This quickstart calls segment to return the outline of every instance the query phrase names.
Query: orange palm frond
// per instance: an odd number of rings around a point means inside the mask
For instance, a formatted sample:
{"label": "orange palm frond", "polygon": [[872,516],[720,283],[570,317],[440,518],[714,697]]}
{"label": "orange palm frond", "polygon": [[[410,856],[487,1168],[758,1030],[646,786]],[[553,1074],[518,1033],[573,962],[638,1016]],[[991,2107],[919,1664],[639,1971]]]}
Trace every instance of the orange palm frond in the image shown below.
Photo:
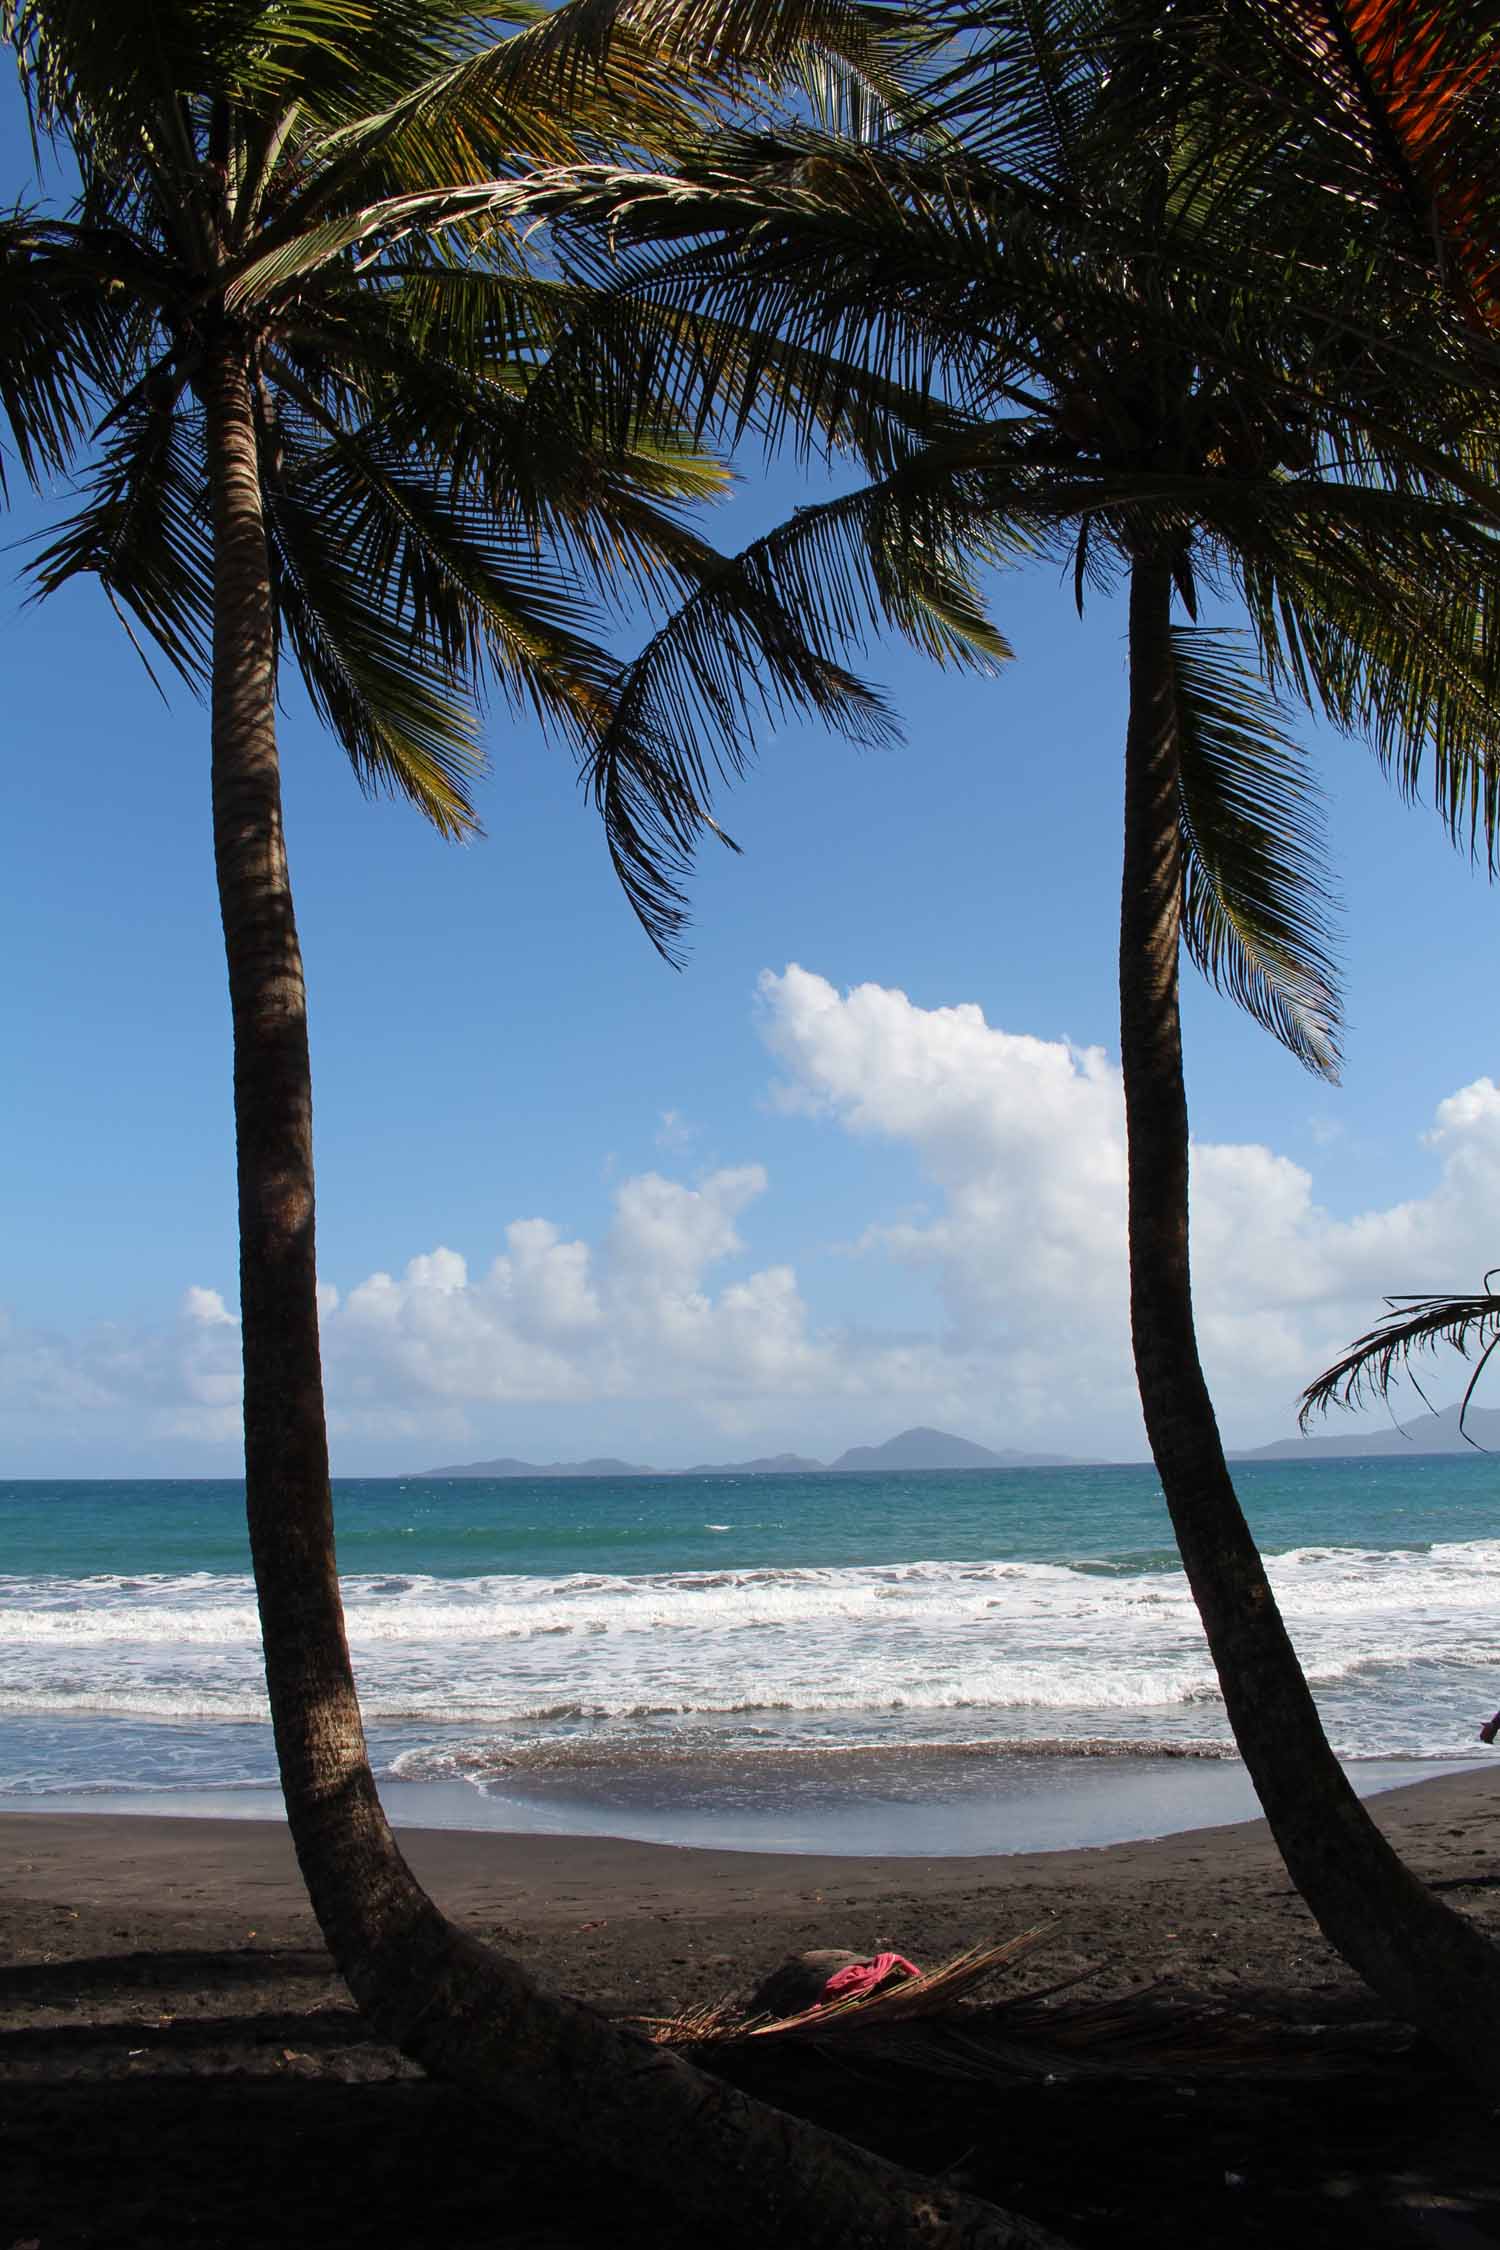
{"label": "orange palm frond", "polygon": [[1445,0],[1322,0],[1333,31],[1358,72],[1362,97],[1428,203],[1439,246],[1480,321],[1500,329],[1500,173],[1490,155],[1492,136],[1475,131],[1477,100],[1500,63],[1500,46],[1483,25],[1483,12]]}

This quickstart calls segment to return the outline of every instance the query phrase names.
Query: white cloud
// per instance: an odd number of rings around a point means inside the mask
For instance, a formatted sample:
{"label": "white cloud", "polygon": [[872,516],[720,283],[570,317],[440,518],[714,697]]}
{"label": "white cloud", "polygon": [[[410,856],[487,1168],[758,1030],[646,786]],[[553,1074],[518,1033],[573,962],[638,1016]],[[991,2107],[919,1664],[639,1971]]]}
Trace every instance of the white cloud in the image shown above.
{"label": "white cloud", "polygon": [[[899,991],[868,984],[846,992],[796,966],[761,978],[758,1025],[780,1073],[774,1103],[854,1142],[879,1138],[910,1152],[927,1201],[872,1213],[854,1253],[882,1280],[879,1301],[899,1307],[901,1271],[919,1271],[938,1293],[942,1324],[929,1332],[857,1332],[820,1321],[792,1264],[755,1264],[752,1217],[771,1185],[758,1163],[716,1170],[690,1183],[653,1171],[617,1183],[610,1222],[596,1240],[570,1239],[541,1215],[514,1220],[487,1267],[444,1245],[320,1297],[332,1426],[337,1436],[431,1441],[502,1426],[506,1408],[620,1403],[660,1410],[658,1456],[670,1457],[673,1430],[704,1423],[758,1442],[832,1443],[838,1429],[876,1436],[920,1418],[989,1440],[1082,1452],[1141,1451],[1126,1328],[1123,1118],[1118,1070],[1102,1050],[1001,1030],[971,1004],[924,1010]],[[1377,1312],[1385,1291],[1469,1281],[1479,1245],[1500,1244],[1500,1088],[1483,1078],[1440,1103],[1425,1143],[1429,1182],[1413,1199],[1344,1220],[1319,1205],[1309,1171],[1262,1145],[1196,1144],[1193,1155],[1193,1219],[1199,1324],[1208,1370],[1230,1442],[1252,1442],[1288,1427],[1299,1386]],[[167,1329],[46,1336],[0,1320],[0,1415],[14,1427],[122,1428],[157,1437],[228,1441],[238,1434],[238,1329],[220,1292],[195,1284]]]}
{"label": "white cloud", "polygon": [[342,1405],[420,1396],[468,1404],[622,1398],[723,1400],[792,1393],[835,1369],[812,1336],[792,1269],[776,1265],[712,1286],[711,1270],[742,1254],[737,1217],[768,1185],[761,1166],[715,1171],[692,1187],[653,1172],[623,1181],[615,1192],[613,1221],[600,1245],[566,1240],[542,1218],[515,1222],[506,1231],[506,1249],[483,1274],[471,1280],[463,1259],[445,1248],[410,1262],[400,1279],[378,1272],[351,1291],[323,1329],[331,1389]]}
{"label": "white cloud", "polygon": [[[760,980],[762,1034],[786,1075],[776,1095],[782,1108],[824,1115],[854,1135],[876,1135],[908,1145],[943,1198],[931,1223],[872,1226],[864,1241],[936,1273],[949,1323],[948,1353],[988,1372],[1012,1405],[1012,1427],[1077,1428],[1138,1431],[1127,1349],[1123,1107],[1118,1070],[1100,1050],[1014,1035],[988,1025],[976,1006],[920,1009],[901,992],[867,984],[844,994],[796,965]],[[1500,1090],[1484,1078],[1443,1101],[1426,1142],[1442,1167],[1427,1195],[1343,1221],[1318,1206],[1309,1172],[1261,1145],[1194,1144],[1192,1216],[1198,1327],[1210,1378],[1231,1436],[1249,1440],[1288,1423],[1300,1386],[1376,1313],[1387,1290],[1457,1284],[1472,1273],[1475,1241],[1500,1241]]]}
{"label": "white cloud", "polygon": [[140,1435],[171,1440],[195,1439],[214,1444],[238,1438],[240,1426],[239,1326],[216,1290],[194,1287],[185,1292],[175,1322],[155,1331],[105,1324],[79,1337],[26,1329],[11,1315],[0,1309],[0,1428],[49,1430],[72,1441],[96,1421],[114,1430],[124,1417]]}

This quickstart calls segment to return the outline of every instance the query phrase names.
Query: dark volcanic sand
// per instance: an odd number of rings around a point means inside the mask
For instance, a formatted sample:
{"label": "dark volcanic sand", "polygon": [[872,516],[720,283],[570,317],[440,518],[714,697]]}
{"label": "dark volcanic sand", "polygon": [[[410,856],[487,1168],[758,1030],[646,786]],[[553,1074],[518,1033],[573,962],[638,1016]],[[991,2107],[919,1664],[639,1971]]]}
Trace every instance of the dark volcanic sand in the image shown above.
{"label": "dark volcanic sand", "polygon": [[[763,2090],[1046,2222],[1081,2246],[1433,2245],[1452,2250],[1500,2242],[1500,2118],[1417,2041],[1361,2023],[1380,2015],[1314,1931],[1259,1823],[1103,1850],[982,1860],[845,1860],[691,1851],[597,1839],[412,1831],[402,1839],[419,1874],[449,1911],[555,1985],[612,2012],[658,2014],[746,1988],[790,1951],[819,1945],[896,1946],[927,1964],[982,1939],[1053,1924],[1056,1941],[996,1986],[997,1999],[1087,1970],[1082,1996],[1126,1995],[1163,1984],[1203,1997],[1211,2034],[1254,2031],[1256,2052],[1233,2073],[1189,2041],[1167,2063],[1095,2050],[1090,2075],[893,2084],[846,2065],[782,2060]],[[265,1823],[32,1815],[0,1817],[0,2250],[79,2250],[128,2245],[478,2250],[576,2250],[599,2243],[678,2243],[658,2208],[421,2078],[363,2029],[321,1950],[283,1831]],[[1375,1799],[1371,1808],[1419,1870],[1500,1937],[1500,1774],[1450,1775]]]}

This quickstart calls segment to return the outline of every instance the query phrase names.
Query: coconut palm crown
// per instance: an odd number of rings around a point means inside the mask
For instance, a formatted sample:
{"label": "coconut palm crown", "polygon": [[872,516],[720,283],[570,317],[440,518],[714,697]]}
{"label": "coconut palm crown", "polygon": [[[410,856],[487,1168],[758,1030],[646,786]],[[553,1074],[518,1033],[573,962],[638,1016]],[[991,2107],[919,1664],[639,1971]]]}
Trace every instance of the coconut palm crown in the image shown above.
{"label": "coconut palm crown", "polygon": [[[199,685],[211,672],[210,400],[215,367],[232,358],[243,378],[268,550],[274,635],[366,786],[404,794],[447,835],[474,829],[472,783],[482,764],[477,693],[489,677],[583,748],[599,733],[618,679],[585,590],[591,580],[634,591],[690,585],[712,557],[675,510],[724,490],[725,473],[639,388],[608,429],[578,381],[548,380],[548,362],[582,302],[504,211],[507,190],[539,165],[656,143],[705,113],[666,33],[693,10],[643,7],[644,34],[597,1],[555,12],[518,0],[496,10],[338,0],[275,8],[238,4],[67,6],[14,1],[2,18],[39,125],[63,141],[82,174],[75,209],[62,221],[19,210],[0,224],[0,399],[23,470],[56,469],[92,433],[83,504],[33,564],[41,591],[93,574],[135,632]],[[883,731],[875,700],[828,672],[829,715]],[[795,59],[784,10],[762,10],[761,48]],[[844,9],[863,53],[874,49],[873,10]],[[650,785],[649,716],[639,738]]]}

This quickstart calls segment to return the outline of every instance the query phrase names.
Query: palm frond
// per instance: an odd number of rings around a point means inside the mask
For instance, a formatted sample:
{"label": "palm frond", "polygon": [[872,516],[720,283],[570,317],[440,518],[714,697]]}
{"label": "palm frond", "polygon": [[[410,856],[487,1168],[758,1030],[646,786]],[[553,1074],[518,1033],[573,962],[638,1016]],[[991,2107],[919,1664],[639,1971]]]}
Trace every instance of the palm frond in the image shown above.
{"label": "palm frond", "polygon": [[1500,329],[1500,183],[1493,161],[1494,133],[1500,117],[1500,58],[1483,12],[1434,0],[1324,0],[1317,9],[1266,6],[1260,9],[1295,55],[1308,81],[1319,86],[1371,174],[1386,173],[1406,210],[1412,236],[1478,322]]}
{"label": "palm frond", "polygon": [[5,0],[0,10],[0,35],[13,50],[32,117],[44,131],[86,122],[88,138],[104,138],[118,152],[145,133],[152,141],[178,136],[173,119],[184,92],[202,83],[206,58],[205,30],[209,12],[191,0]]}
{"label": "palm frond", "polygon": [[268,523],[277,620],[300,670],[314,709],[347,753],[364,790],[403,795],[444,835],[458,840],[478,830],[470,789],[485,764],[473,709],[463,676],[430,648],[415,651],[403,617],[386,588],[368,586],[343,566],[336,533],[317,508],[282,497]]}
{"label": "palm frond", "polygon": [[1215,988],[1231,997],[1316,1074],[1335,1079],[1339,1060],[1339,1004],[1327,926],[1331,902],[1325,874],[1321,799],[1303,750],[1280,722],[1282,716],[1236,651],[1241,635],[1175,627],[1172,646],[1180,751],[1181,822],[1184,842],[1183,938],[1191,957]]}
{"label": "palm frond", "polygon": [[1489,1286],[1494,1274],[1485,1276],[1485,1289],[1472,1295],[1397,1296],[1386,1299],[1390,1312],[1303,1392],[1298,1425],[1305,1431],[1313,1417],[1336,1406],[1354,1408],[1373,1400],[1386,1400],[1399,1375],[1409,1370],[1412,1360],[1424,1353],[1435,1357],[1441,1348],[1453,1348],[1466,1358],[1475,1349],[1480,1356],[1461,1402],[1459,1432],[1467,1437],[1464,1424],[1475,1389],[1500,1339],[1500,1296]]}
{"label": "palm frond", "polygon": [[353,653],[343,669],[362,691],[341,720],[327,676],[318,692],[321,705],[366,783],[403,790],[443,828],[458,832],[473,825],[465,791],[480,764],[473,705],[488,672],[514,701],[527,701],[546,720],[563,724],[577,746],[596,738],[610,710],[618,665],[578,630],[587,610],[561,572],[541,564],[530,536],[507,528],[465,486],[431,472],[383,431],[344,432],[330,426],[303,395],[318,440],[300,444],[289,429],[285,466],[271,492],[271,517],[292,592],[287,627],[312,646],[303,620],[318,612],[326,645],[347,643]]}
{"label": "palm frond", "polygon": [[268,231],[225,278],[225,304],[232,311],[268,301],[305,276],[329,265],[347,251],[367,246],[386,253],[393,239],[420,233],[424,238],[460,224],[497,224],[513,191],[510,181],[494,177],[458,187],[442,186],[381,198],[303,226],[295,211],[282,228]]}
{"label": "palm frond", "polygon": [[1382,524],[1371,515],[1280,528],[1268,523],[1242,563],[1241,579],[1263,663],[1273,684],[1370,746],[1405,798],[1429,797],[1452,838],[1494,867],[1500,859],[1500,575],[1500,556],[1483,528],[1460,522],[1433,539],[1429,519],[1396,501]]}
{"label": "palm frond", "polygon": [[[34,484],[68,465],[89,423],[89,404],[116,343],[109,309],[94,287],[85,287],[69,255],[68,233],[18,205],[0,217],[0,416],[24,475]],[[4,456],[0,451],[0,498],[6,495]]]}
{"label": "palm frond", "polygon": [[744,773],[758,746],[756,718],[776,723],[789,712],[808,712],[858,744],[883,745],[896,738],[896,726],[883,699],[841,661],[885,622],[938,658],[990,670],[1012,653],[982,607],[974,565],[999,553],[1000,535],[992,522],[965,524],[946,498],[946,480],[920,458],[879,483],[808,508],[731,559],[704,557],[699,585],[629,667],[609,726],[592,752],[586,774],[627,896],[657,948],[672,959],[687,917],[683,885],[697,837],[718,830],[708,811],[715,781]]}
{"label": "palm frond", "polygon": [[871,1993],[812,2007],[794,2015],[776,2018],[747,2016],[742,2008],[729,2000],[673,2018],[636,2019],[653,2043],[689,2048],[738,2046],[744,2043],[787,2040],[863,2046],[896,2028],[939,2018],[993,1977],[1056,1941],[1059,1931],[1056,1924],[1035,1927],[1007,1940],[972,1946],[933,1969],[890,1982]]}
{"label": "palm frond", "polygon": [[110,419],[95,463],[84,482],[85,502],[33,556],[29,568],[40,598],[79,576],[96,576],[112,601],[137,621],[181,678],[197,689],[207,680],[212,626],[212,582],[205,513],[205,473],[198,420],[155,401],[147,389],[138,390]]}
{"label": "palm frond", "polygon": [[635,33],[616,7],[609,26],[593,21],[591,8],[567,1],[555,10],[528,9],[525,21],[503,36],[477,39],[475,20],[455,27],[427,75],[405,72],[394,100],[381,104],[378,85],[361,78],[350,90],[366,94],[359,108],[313,144],[294,219],[303,230],[340,207],[392,200],[442,182],[454,189],[496,178],[515,178],[532,166],[574,164],[615,146],[662,147],[705,120],[705,104],[694,98],[690,82]]}

